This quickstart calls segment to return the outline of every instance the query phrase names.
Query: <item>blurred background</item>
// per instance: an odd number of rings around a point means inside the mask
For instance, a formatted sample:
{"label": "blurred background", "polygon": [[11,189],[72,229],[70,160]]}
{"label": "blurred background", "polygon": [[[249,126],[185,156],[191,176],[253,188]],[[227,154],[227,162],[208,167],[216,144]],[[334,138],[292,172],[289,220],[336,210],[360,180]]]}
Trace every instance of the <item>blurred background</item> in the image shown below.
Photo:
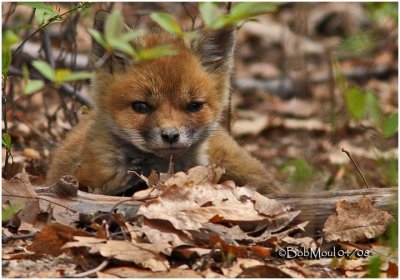
{"label": "blurred background", "polygon": [[[297,192],[365,188],[365,184],[342,148],[346,149],[357,163],[371,187],[397,186],[398,152],[397,146],[398,104],[398,3],[353,3],[333,2],[329,3],[303,3],[271,4],[271,10],[239,24],[235,57],[235,68],[232,78],[231,110],[225,116],[226,126],[241,145],[264,163],[278,183],[289,190]],[[43,184],[52,150],[79,121],[79,116],[90,108],[90,69],[87,63],[91,45],[91,36],[86,30],[92,27],[96,10],[120,10],[127,23],[135,29],[145,30],[156,24],[149,16],[153,11],[169,13],[184,30],[192,30],[205,25],[197,3],[64,3],[2,3],[3,58],[2,95],[2,129],[3,177],[9,179],[25,168],[34,184]],[[229,13],[238,3],[219,3],[217,9]]]}

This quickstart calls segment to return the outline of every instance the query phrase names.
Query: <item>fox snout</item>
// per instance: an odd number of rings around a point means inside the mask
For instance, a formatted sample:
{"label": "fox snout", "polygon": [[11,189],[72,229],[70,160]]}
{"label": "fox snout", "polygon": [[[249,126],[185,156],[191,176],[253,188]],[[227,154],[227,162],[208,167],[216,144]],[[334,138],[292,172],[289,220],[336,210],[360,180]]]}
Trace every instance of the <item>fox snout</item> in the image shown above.
{"label": "fox snout", "polygon": [[172,144],[180,140],[180,135],[179,131],[175,128],[166,128],[161,131],[161,137],[163,141],[168,143]]}

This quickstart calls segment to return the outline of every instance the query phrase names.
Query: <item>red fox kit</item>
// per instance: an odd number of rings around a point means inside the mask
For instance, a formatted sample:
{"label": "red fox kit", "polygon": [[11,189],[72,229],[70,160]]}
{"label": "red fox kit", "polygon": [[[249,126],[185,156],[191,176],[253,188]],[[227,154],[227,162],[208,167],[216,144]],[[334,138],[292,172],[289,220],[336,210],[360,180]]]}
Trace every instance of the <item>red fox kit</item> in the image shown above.
{"label": "red fox kit", "polygon": [[[172,154],[175,171],[184,171],[194,166],[214,163],[225,168],[223,180],[232,179],[238,184],[253,184],[263,193],[278,192],[262,164],[239,146],[220,124],[221,115],[228,102],[230,76],[235,37],[235,29],[228,27],[219,30],[203,31],[190,43],[160,31],[143,37],[131,43],[136,47],[148,48],[164,43],[172,44],[178,52],[175,56],[165,56],[147,61],[135,62],[130,58],[121,53],[115,53],[97,69],[92,85],[92,93],[96,109],[87,115],[69,135],[55,152],[48,174],[48,183],[52,184],[64,175],[74,175],[81,184],[98,193],[111,194],[119,194],[138,185],[141,180],[129,169],[148,176],[151,171],[166,172]],[[105,51],[99,44],[94,41],[90,60],[94,63],[102,59]],[[106,14],[102,12],[97,12],[94,27],[103,32]]]}

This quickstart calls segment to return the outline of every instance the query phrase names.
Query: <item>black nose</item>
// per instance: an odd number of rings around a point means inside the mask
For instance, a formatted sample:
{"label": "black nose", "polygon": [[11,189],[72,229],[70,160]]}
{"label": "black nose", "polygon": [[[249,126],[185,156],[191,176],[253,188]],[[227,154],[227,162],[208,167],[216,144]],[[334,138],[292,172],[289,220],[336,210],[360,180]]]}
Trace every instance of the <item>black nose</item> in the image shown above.
{"label": "black nose", "polygon": [[173,128],[167,128],[169,129],[164,129],[161,134],[162,140],[169,143],[173,143],[178,141],[180,137],[180,135],[177,129]]}

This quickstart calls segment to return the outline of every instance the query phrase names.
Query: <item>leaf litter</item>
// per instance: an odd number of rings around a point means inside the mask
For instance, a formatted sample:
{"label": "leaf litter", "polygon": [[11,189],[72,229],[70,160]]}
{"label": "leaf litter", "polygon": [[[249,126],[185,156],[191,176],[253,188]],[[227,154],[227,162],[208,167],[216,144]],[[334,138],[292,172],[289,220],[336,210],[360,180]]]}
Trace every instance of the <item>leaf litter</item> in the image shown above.
{"label": "leaf litter", "polygon": [[[207,167],[194,167],[186,173],[164,174],[156,179],[153,173],[149,189],[138,192],[130,199],[89,194],[78,191],[77,197],[57,197],[53,194],[45,195],[39,188],[35,188],[23,177],[13,182],[3,181],[3,193],[25,194],[6,198],[10,202],[25,202],[26,207],[20,210],[21,218],[31,226],[24,228],[37,233],[32,240],[25,242],[27,253],[8,256],[22,259],[66,254],[87,264],[96,259],[98,264],[103,259],[117,260],[121,264],[109,266],[95,273],[99,277],[264,277],[270,276],[283,277],[339,277],[338,271],[315,265],[312,261],[304,259],[285,260],[277,256],[277,250],[290,246],[298,250],[318,247],[320,243],[304,234],[308,221],[294,222],[301,212],[260,194],[249,186],[238,187],[231,181],[217,184],[223,173],[223,169],[211,165]],[[349,242],[364,242],[383,233],[392,219],[387,212],[373,208],[370,199],[364,198],[355,203],[337,202],[337,212],[327,219],[324,230],[324,236],[327,241],[341,241],[342,247]],[[347,265],[341,265],[346,271],[345,275],[359,275],[352,271],[366,270],[366,261],[348,260]],[[40,201],[31,215],[26,214],[27,206]],[[386,268],[392,275],[396,261],[387,262]],[[73,214],[74,218],[53,214],[56,212]],[[48,223],[36,223],[44,213]],[[87,211],[96,201],[96,212]],[[136,208],[133,214],[128,210],[129,206]],[[101,205],[110,205],[100,212]],[[356,229],[348,225],[362,225]],[[49,199],[43,202],[40,198]],[[326,259],[328,264],[333,260]]]}

